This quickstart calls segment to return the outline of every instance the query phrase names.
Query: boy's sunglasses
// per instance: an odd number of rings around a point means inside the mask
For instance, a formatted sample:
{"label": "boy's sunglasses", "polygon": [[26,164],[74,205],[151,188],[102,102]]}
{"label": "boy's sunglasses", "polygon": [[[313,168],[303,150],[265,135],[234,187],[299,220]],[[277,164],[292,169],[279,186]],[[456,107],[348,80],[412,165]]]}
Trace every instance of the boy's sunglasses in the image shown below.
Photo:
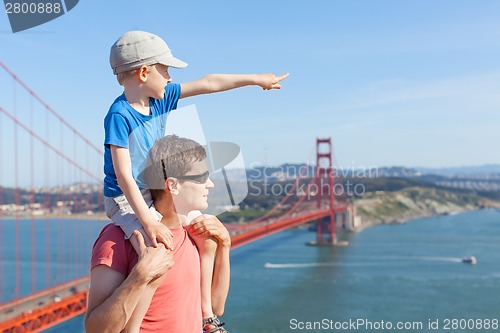
{"label": "boy's sunglasses", "polygon": [[[198,184],[205,184],[208,180],[210,174],[209,171],[205,172],[201,174],[192,175],[174,176],[171,177],[179,179],[183,180],[190,181],[191,181]],[[164,161],[162,160],[163,173],[165,180],[168,178],[166,172]]]}

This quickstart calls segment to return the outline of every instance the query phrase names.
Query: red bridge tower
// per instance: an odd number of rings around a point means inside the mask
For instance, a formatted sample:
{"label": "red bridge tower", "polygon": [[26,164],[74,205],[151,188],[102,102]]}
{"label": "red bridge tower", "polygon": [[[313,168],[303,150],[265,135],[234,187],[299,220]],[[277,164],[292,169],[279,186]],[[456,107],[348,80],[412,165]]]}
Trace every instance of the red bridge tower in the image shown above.
{"label": "red bridge tower", "polygon": [[345,228],[349,210],[347,204],[340,204],[335,201],[335,173],[333,165],[333,151],[331,138],[319,139],[318,137],[316,144],[317,157],[316,162],[316,173],[315,173],[317,193],[316,192],[317,205],[317,209],[321,210],[326,208],[330,210],[329,216],[320,219],[317,223],[317,238],[313,245],[341,245],[337,243],[336,224],[336,218],[339,214],[342,218],[342,224]]}

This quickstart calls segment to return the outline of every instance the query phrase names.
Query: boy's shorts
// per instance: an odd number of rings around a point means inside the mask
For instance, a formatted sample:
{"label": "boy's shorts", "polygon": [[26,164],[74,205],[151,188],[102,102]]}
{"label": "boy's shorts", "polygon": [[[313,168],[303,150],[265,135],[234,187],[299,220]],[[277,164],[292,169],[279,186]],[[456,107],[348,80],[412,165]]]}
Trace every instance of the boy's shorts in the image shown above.
{"label": "boy's shorts", "polygon": [[[125,196],[123,194],[116,197],[104,197],[104,205],[106,214],[112,221],[112,223],[120,227],[125,234],[125,238],[127,239],[131,237],[134,230],[139,230],[143,228],[140,222]],[[150,210],[157,219],[161,221],[162,215],[157,212],[153,204],[153,201],[149,190],[143,189],[141,193],[146,203]]]}

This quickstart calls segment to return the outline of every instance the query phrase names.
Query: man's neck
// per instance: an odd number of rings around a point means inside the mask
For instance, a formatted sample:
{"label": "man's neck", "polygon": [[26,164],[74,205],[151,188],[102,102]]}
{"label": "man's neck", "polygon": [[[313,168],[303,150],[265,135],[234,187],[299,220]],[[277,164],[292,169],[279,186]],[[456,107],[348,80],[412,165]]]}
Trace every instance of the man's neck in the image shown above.
{"label": "man's neck", "polygon": [[166,227],[171,228],[178,228],[188,224],[188,219],[187,214],[178,213],[176,210],[172,200],[168,195],[164,195],[161,199],[159,199],[154,202],[156,209],[162,216],[161,224],[162,222]]}
{"label": "man's neck", "polygon": [[188,219],[188,214],[184,214],[178,213],[173,209],[168,211],[162,210],[158,210],[158,211],[162,216],[162,218],[161,223],[168,227],[169,228],[177,228],[188,225],[190,221],[189,217]]}
{"label": "man's neck", "polygon": [[162,218],[160,222],[170,229],[171,228],[178,228],[182,226],[182,220],[180,215],[176,213],[174,209],[167,209],[164,207],[160,208],[159,206],[155,204],[155,206],[157,210],[162,216]]}

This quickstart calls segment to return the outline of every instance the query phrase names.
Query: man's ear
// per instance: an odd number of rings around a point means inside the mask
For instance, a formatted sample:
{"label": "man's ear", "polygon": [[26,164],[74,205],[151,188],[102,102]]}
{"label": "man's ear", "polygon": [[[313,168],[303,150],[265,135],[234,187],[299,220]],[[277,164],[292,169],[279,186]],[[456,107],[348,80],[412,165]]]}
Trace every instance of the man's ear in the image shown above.
{"label": "man's ear", "polygon": [[167,178],[167,180],[165,180],[165,188],[172,194],[178,194],[178,183],[176,179],[172,178]]}
{"label": "man's ear", "polygon": [[137,78],[143,83],[145,83],[147,80],[148,75],[149,71],[149,70],[148,66],[144,65],[137,69]]}

